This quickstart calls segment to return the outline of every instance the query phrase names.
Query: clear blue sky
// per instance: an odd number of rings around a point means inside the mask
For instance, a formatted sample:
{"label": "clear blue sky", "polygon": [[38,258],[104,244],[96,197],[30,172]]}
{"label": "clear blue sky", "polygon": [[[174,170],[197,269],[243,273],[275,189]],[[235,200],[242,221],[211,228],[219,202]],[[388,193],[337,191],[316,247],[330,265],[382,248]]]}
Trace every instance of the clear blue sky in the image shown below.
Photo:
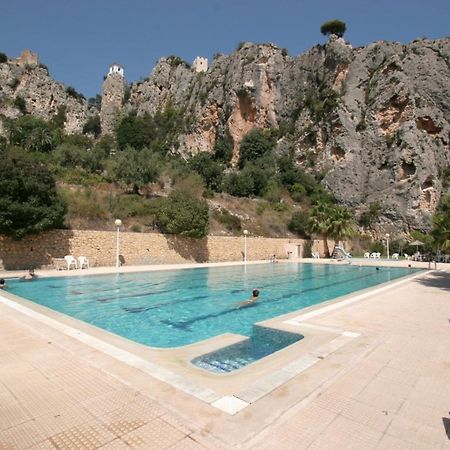
{"label": "clear blue sky", "polygon": [[199,54],[211,60],[214,53],[231,53],[242,40],[260,43],[270,42],[288,49],[290,55],[297,55],[317,44],[325,42],[325,37],[320,34],[320,25],[327,20],[338,18],[347,23],[346,40],[356,47],[378,40],[407,42],[420,37],[438,38],[450,35],[450,0],[269,0],[62,0],[0,0],[2,19],[0,29],[0,51],[11,57],[17,57],[25,47],[39,53],[41,62],[47,65],[53,78],[81,92],[88,98],[100,92],[103,76],[112,62],[119,62],[124,66],[126,79],[130,82],[148,76],[158,59],[163,56],[178,55],[190,63]]}

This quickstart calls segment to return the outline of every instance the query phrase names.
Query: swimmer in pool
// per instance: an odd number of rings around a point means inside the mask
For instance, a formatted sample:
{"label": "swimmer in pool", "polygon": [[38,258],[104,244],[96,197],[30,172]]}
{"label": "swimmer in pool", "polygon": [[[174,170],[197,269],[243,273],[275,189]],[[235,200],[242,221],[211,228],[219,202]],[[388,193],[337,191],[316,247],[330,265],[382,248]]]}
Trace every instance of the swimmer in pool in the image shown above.
{"label": "swimmer in pool", "polygon": [[252,292],[252,297],[249,299],[238,304],[236,308],[240,308],[250,306],[252,305],[258,300],[259,296],[259,290],[255,288]]}

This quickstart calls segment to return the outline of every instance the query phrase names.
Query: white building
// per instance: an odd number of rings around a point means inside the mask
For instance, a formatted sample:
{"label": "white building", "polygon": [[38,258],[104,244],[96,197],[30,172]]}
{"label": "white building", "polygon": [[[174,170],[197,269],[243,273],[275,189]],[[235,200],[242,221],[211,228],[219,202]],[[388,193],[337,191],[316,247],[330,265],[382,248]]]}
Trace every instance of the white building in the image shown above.
{"label": "white building", "polygon": [[208,60],[209,59],[198,56],[194,59],[192,66],[193,69],[197,72],[207,72],[208,68]]}
{"label": "white building", "polygon": [[109,69],[108,75],[114,74],[118,74],[123,77],[124,77],[124,67],[119,64],[115,63],[111,65]]}

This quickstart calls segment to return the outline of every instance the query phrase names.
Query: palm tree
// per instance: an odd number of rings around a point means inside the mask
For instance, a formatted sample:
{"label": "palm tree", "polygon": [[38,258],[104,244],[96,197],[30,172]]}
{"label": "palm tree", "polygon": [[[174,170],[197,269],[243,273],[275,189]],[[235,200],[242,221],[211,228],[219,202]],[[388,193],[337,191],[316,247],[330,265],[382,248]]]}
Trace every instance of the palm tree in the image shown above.
{"label": "palm tree", "polygon": [[328,244],[328,240],[330,229],[330,218],[332,215],[333,206],[329,203],[319,201],[312,209],[308,222],[308,230],[310,233],[319,234],[321,235],[324,243],[324,249],[325,257],[329,259],[330,255]]}
{"label": "palm tree", "polygon": [[309,232],[321,235],[324,243],[324,251],[326,259],[330,257],[330,253],[328,245],[328,236],[337,241],[353,235],[353,216],[347,208],[325,202],[319,202],[312,208],[308,223],[308,228]]}
{"label": "palm tree", "polygon": [[335,240],[335,244],[344,239],[349,237],[353,235],[354,230],[353,226],[354,222],[353,216],[350,210],[345,207],[341,206],[335,206],[332,211],[332,215],[330,219],[330,225],[329,236]]}
{"label": "palm tree", "polygon": [[441,201],[440,205],[437,212],[433,218],[433,225],[432,235],[437,245],[440,250],[444,250],[450,249],[450,196],[445,196]]}

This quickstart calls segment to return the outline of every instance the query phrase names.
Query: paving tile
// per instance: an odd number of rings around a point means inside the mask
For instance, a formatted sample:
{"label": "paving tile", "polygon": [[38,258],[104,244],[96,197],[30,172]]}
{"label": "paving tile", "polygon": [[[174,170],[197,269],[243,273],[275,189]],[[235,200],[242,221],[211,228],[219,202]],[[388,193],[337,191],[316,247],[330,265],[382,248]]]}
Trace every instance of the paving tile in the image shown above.
{"label": "paving tile", "polygon": [[364,425],[372,429],[383,433],[389,425],[393,418],[392,414],[385,410],[381,410],[377,407],[365,404],[358,401],[352,401],[346,405],[340,414],[346,418]]}
{"label": "paving tile", "polygon": [[168,449],[173,450],[203,450],[207,448],[205,447],[194,440],[190,437],[185,437],[172,446],[168,447]]}
{"label": "paving tile", "polygon": [[141,395],[136,391],[123,386],[119,389],[116,389],[89,399],[82,401],[83,406],[92,414],[96,416],[101,416],[120,408],[134,401]]}
{"label": "paving tile", "polygon": [[16,425],[29,421],[32,417],[25,408],[16,401],[13,397],[4,395],[1,400],[0,411],[0,431],[2,431]]}
{"label": "paving tile", "polygon": [[48,438],[47,440],[46,440],[35,445],[29,448],[28,450],[55,450],[56,448],[51,442]]}
{"label": "paving tile", "polygon": [[151,422],[125,435],[121,438],[126,444],[133,448],[154,449],[166,449],[180,441],[186,436],[184,434],[160,419],[156,419]]}
{"label": "paving tile", "polygon": [[48,414],[40,416],[34,419],[39,428],[47,437],[62,433],[75,427],[76,426],[80,426],[93,420],[93,417],[86,411],[81,408],[78,408],[72,411],[70,410],[65,410],[64,412],[55,414]]}
{"label": "paving tile", "polygon": [[161,416],[160,415],[160,419],[172,426],[181,432],[186,435],[191,435],[189,434],[193,433],[193,429],[186,424],[182,419],[180,419],[171,413],[168,413]]}
{"label": "paving tile", "polygon": [[71,450],[89,450],[98,448],[114,440],[115,436],[101,424],[97,422],[93,422],[75,427],[61,433],[56,434],[50,437],[50,440],[57,448]]}
{"label": "paving tile", "polygon": [[44,441],[47,438],[32,419],[19,425],[14,426],[0,432],[0,447],[11,448],[18,449],[22,449],[30,447]]}
{"label": "paving tile", "polygon": [[367,450],[376,448],[383,435],[381,432],[375,431],[369,427],[340,416],[338,416],[321,434],[308,448],[308,450],[320,450],[329,449],[338,450],[342,449],[351,450],[351,449],[358,450],[362,449]]}
{"label": "paving tile", "polygon": [[436,448],[441,448],[446,440],[448,443],[448,441],[443,424],[440,431],[435,428],[404,418],[396,417],[393,420],[386,431],[386,434],[408,442],[418,448],[427,448],[431,449]]}

